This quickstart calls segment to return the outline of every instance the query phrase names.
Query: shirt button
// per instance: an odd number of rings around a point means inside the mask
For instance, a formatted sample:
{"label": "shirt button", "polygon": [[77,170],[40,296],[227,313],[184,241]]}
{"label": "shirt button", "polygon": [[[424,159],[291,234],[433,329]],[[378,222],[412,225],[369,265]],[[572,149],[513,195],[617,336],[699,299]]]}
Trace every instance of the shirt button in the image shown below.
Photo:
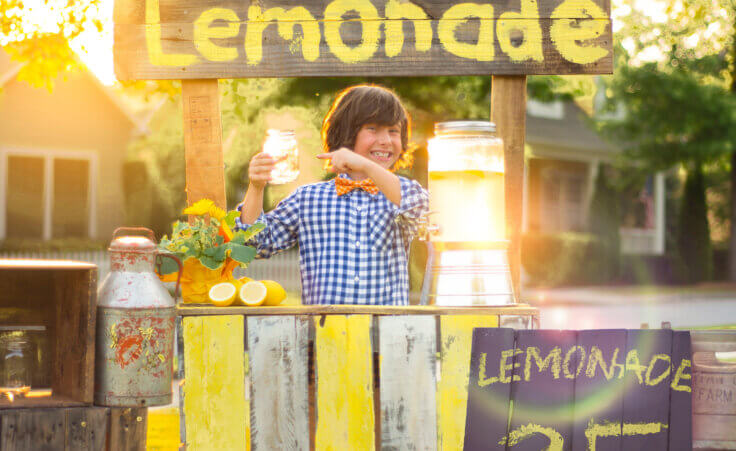
{"label": "shirt button", "polygon": [[359,276],[355,276],[354,281],[357,282],[359,281]]}
{"label": "shirt button", "polygon": [[361,211],[362,209],[362,207],[360,206],[358,206],[356,207],[357,211]]}
{"label": "shirt button", "polygon": [[356,247],[360,247],[360,243],[358,240],[356,243]]}

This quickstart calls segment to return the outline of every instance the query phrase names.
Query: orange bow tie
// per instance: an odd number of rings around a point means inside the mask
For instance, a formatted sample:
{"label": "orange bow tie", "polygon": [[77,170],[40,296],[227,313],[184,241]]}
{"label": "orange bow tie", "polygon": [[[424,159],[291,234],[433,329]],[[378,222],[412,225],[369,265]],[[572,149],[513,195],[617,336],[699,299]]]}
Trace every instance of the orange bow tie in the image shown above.
{"label": "orange bow tie", "polygon": [[378,193],[379,189],[371,179],[365,179],[361,181],[356,181],[345,178],[340,177],[336,177],[335,180],[336,191],[338,196],[348,193],[354,189],[359,188],[363,189],[370,194],[374,195]]}

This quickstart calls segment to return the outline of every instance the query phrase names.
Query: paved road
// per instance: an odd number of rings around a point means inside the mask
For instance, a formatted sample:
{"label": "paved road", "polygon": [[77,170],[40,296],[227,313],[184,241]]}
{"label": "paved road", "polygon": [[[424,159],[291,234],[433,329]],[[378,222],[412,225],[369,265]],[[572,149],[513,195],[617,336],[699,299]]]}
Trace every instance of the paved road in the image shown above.
{"label": "paved road", "polygon": [[559,329],[639,328],[644,323],[648,323],[650,327],[659,327],[662,321],[668,321],[676,328],[731,325],[736,324],[736,289],[732,287],[721,289],[693,290],[684,289],[680,291],[667,288],[662,291],[621,288],[596,288],[557,289],[551,290],[525,290],[522,297],[524,301],[540,308],[541,327]]}

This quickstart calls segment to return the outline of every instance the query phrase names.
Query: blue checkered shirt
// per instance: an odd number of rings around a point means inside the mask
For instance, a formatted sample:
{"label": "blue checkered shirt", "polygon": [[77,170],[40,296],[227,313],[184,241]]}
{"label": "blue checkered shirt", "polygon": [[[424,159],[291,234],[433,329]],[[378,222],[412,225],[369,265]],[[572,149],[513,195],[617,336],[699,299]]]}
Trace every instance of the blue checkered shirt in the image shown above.
{"label": "blue checkered shirt", "polygon": [[[418,219],[428,211],[428,193],[415,181],[399,176],[401,191],[401,206],[396,206],[381,192],[373,196],[360,188],[338,197],[336,191],[334,180],[302,186],[278,204],[272,211],[260,215],[257,221],[267,226],[250,243],[257,247],[257,258],[265,258],[298,244],[299,248],[303,304],[316,304],[407,305],[409,288],[408,265],[409,246],[416,233]],[[242,224],[239,217],[236,221],[236,229],[247,229],[249,225]],[[237,208],[241,211],[242,203]]]}

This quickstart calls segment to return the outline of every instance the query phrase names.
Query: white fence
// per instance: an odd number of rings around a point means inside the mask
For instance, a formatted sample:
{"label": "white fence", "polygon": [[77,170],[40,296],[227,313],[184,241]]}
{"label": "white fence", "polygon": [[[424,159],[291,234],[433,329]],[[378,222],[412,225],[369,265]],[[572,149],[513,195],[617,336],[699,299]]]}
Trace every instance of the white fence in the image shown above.
{"label": "white fence", "polygon": [[[239,277],[245,275],[257,280],[269,279],[277,281],[288,291],[297,293],[301,291],[299,266],[298,261],[298,251],[294,250],[281,253],[267,260],[257,260],[251,263],[245,271],[236,268],[235,275]],[[64,252],[0,252],[0,258],[46,259],[53,260],[72,260],[92,263],[98,265],[98,281],[102,282],[111,269],[107,251],[98,251]]]}

